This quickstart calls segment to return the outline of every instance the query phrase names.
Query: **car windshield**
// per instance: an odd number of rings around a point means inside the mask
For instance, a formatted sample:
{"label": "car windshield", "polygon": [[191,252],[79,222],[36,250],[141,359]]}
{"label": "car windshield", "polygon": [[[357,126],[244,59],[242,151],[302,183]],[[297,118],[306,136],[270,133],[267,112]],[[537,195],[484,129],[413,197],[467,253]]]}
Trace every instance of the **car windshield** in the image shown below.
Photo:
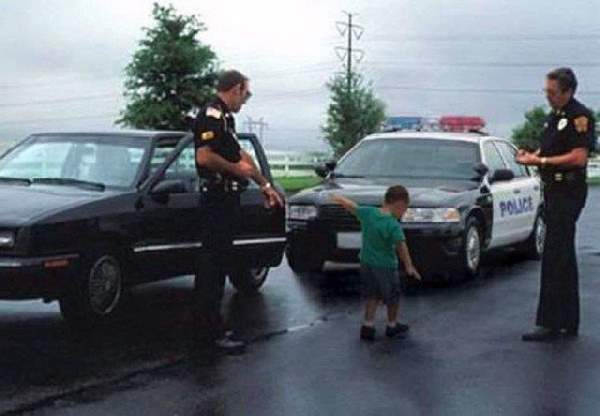
{"label": "car windshield", "polygon": [[409,139],[377,139],[364,141],[346,155],[340,162],[334,173],[335,177],[392,177],[415,178],[456,179],[471,179],[474,175],[474,166],[480,162],[479,147],[474,143],[446,140],[411,138]]}
{"label": "car windshield", "polygon": [[132,186],[149,146],[149,140],[126,136],[81,136],[71,135],[53,136],[35,136],[22,143],[0,159],[0,177],[6,182],[12,178],[25,182],[62,186],[81,186],[92,185],[99,189],[106,187],[128,188]]}

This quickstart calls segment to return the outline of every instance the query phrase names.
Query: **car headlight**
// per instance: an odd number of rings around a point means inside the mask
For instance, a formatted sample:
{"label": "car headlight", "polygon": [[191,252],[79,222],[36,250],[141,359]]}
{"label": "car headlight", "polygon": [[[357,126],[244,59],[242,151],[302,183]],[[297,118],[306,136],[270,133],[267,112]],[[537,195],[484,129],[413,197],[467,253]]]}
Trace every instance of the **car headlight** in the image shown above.
{"label": "car headlight", "polygon": [[402,219],[403,222],[410,223],[455,223],[460,222],[460,212],[455,208],[408,208]]}
{"label": "car headlight", "polygon": [[290,205],[288,211],[288,220],[299,220],[306,221],[317,217],[317,207],[312,205]]}
{"label": "car headlight", "polygon": [[14,232],[10,231],[0,231],[0,247],[4,247],[4,248],[8,247],[10,248],[14,247],[15,241],[15,236]]}

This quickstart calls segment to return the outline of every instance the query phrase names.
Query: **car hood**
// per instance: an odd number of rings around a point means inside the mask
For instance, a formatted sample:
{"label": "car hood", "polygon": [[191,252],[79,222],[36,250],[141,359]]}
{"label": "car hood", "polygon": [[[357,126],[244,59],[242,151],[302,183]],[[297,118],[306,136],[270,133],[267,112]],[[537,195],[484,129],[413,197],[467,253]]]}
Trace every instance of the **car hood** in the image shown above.
{"label": "car hood", "polygon": [[1,184],[0,190],[0,226],[5,226],[16,227],[34,221],[39,218],[49,215],[59,210],[69,208],[107,197],[108,192],[86,191],[71,187],[63,186],[40,186],[34,185],[29,187],[17,185],[7,185]]}
{"label": "car hood", "polygon": [[459,205],[465,192],[473,191],[478,188],[478,182],[466,180],[450,180],[387,178],[364,179],[340,178],[338,179],[329,179],[319,186],[306,190],[290,198],[290,203],[324,205],[329,203],[329,195],[334,194],[343,195],[362,205],[381,205],[386,191],[391,186],[401,184],[407,188],[411,200],[410,205],[414,207],[453,207]]}

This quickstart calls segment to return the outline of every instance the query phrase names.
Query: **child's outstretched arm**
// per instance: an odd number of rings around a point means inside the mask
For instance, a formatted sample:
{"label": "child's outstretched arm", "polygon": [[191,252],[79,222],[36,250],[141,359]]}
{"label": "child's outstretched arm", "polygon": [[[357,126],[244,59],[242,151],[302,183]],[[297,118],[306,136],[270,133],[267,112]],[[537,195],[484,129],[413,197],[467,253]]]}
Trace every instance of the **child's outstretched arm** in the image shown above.
{"label": "child's outstretched arm", "polygon": [[412,277],[418,280],[421,280],[421,276],[414,266],[410,254],[408,247],[405,241],[401,241],[397,243],[397,249],[398,255],[403,263],[407,274]]}
{"label": "child's outstretched arm", "polygon": [[340,205],[345,209],[354,215],[356,215],[357,204],[353,201],[345,197],[339,195],[333,194],[331,194],[329,199],[333,202],[338,204]]}

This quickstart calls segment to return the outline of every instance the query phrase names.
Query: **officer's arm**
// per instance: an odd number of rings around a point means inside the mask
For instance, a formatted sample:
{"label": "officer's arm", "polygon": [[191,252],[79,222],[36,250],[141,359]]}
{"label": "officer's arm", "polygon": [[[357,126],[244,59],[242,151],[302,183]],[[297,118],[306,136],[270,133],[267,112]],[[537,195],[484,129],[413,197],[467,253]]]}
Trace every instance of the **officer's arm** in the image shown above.
{"label": "officer's arm", "polygon": [[549,166],[579,167],[585,167],[587,163],[588,159],[588,149],[584,148],[576,148],[565,154],[551,157],[545,158],[545,163],[541,163]]}
{"label": "officer's arm", "polygon": [[269,181],[262,175],[253,158],[244,150],[240,150],[240,155],[243,161],[248,164],[252,167],[252,175],[249,177],[261,187],[265,186]]}
{"label": "officer's arm", "polygon": [[210,146],[199,147],[196,153],[196,160],[199,166],[215,172],[230,174],[234,176],[247,178],[250,177],[251,169],[245,168],[245,165],[240,163],[233,163],[228,161],[215,152]]}

